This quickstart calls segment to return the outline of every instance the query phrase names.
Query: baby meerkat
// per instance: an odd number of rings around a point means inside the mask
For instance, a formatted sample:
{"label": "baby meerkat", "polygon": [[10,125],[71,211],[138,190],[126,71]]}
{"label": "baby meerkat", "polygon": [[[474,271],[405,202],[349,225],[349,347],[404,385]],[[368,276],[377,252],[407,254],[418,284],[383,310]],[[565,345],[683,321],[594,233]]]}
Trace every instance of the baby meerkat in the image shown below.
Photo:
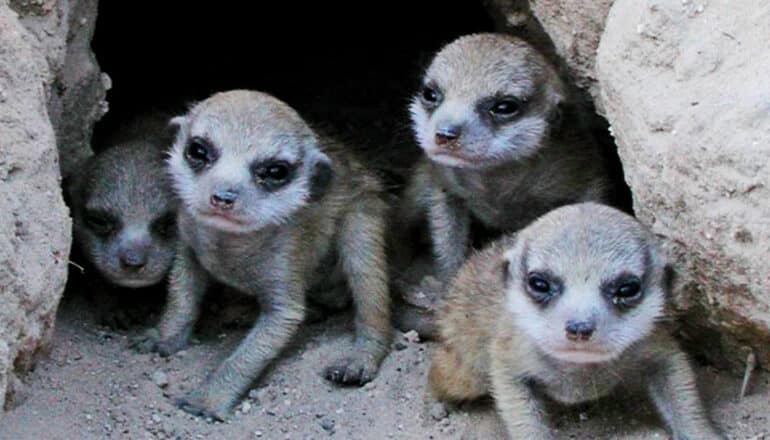
{"label": "baby meerkat", "polygon": [[[171,138],[166,130],[168,122],[160,115],[144,115],[124,125],[121,130],[106,141],[107,148],[86,160],[78,174],[69,181],[67,187],[73,222],[73,230],[78,253],[110,284],[133,289],[153,286],[166,279],[176,251],[176,203],[165,167],[166,150],[170,145]],[[114,292],[103,291],[93,298],[103,323],[113,326],[127,326],[128,320]]]}
{"label": "baby meerkat", "polygon": [[429,374],[429,384],[438,399],[450,401],[471,400],[491,393],[511,438],[534,439],[552,438],[543,419],[538,398],[544,394],[561,403],[570,404],[594,400],[610,393],[618,384],[648,394],[675,440],[723,438],[712,428],[700,402],[692,370],[684,353],[661,323],[665,316],[669,272],[652,234],[626,213],[593,202],[562,207],[547,214],[515,235],[508,235],[470,258],[453,281],[439,313],[440,345],[433,356]]}
{"label": "baby meerkat", "polygon": [[[338,306],[346,300],[333,294],[351,296],[355,306],[355,344],[349,355],[335,361],[325,369],[326,379],[343,384],[363,384],[373,379],[388,349],[390,336],[388,280],[385,259],[384,236],[386,208],[379,181],[331,141],[320,137],[286,104],[265,93],[239,90],[216,94],[193,107],[187,115],[172,120],[179,128],[169,162],[174,188],[181,201],[179,218],[180,246],[171,274],[168,304],[156,332],[150,332],[140,349],[153,349],[167,356],[185,347],[199,313],[202,296],[212,280],[259,299],[261,315],[243,342],[198,388],[176,402],[184,411],[223,419],[238,398],[282,350],[306,317],[306,299]],[[339,285],[339,280],[350,288],[325,291],[313,287]]]}
{"label": "baby meerkat", "polygon": [[448,281],[464,262],[469,249],[472,222],[485,230],[500,233],[514,232],[555,207],[582,201],[602,201],[607,197],[609,188],[606,171],[597,145],[580,119],[575,103],[553,67],[532,47],[520,39],[502,34],[474,34],[457,39],[439,51],[424,75],[421,89],[412,102],[410,109],[416,139],[427,156],[418,166],[406,193],[405,217],[419,217],[426,211],[439,280]]}

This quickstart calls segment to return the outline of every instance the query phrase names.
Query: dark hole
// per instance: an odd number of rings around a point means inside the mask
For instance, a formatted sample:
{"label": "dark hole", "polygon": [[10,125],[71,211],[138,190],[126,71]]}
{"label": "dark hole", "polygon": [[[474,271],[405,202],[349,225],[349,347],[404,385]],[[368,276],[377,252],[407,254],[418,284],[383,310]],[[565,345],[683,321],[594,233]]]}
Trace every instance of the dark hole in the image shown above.
{"label": "dark hole", "polygon": [[290,104],[305,118],[315,125],[351,140],[369,152],[377,151],[376,158],[391,168],[412,163],[418,152],[411,139],[406,108],[410,97],[417,90],[420,75],[434,51],[458,36],[469,33],[495,30],[486,10],[478,0],[449,1],[429,0],[417,2],[317,2],[300,4],[288,2],[239,2],[238,6],[215,8],[214,4],[177,1],[101,2],[93,44],[100,66],[114,81],[108,96],[110,111],[97,128],[97,139],[129,115],[152,107],[182,113],[186,105],[220,91],[237,88],[255,89],[270,93]]}

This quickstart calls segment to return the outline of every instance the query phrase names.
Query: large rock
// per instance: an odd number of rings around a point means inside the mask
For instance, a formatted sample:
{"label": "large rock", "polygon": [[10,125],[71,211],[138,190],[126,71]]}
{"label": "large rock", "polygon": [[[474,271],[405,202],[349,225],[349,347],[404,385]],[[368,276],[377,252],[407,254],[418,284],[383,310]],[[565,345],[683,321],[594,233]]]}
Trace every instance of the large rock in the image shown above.
{"label": "large rock", "polygon": [[575,84],[595,98],[598,94],[595,71],[596,52],[604,27],[605,20],[614,0],[489,0],[486,4],[496,23],[498,30],[522,36],[534,44],[548,56],[556,55],[560,64],[564,66]]}
{"label": "large rock", "polygon": [[94,124],[108,111],[105,97],[110,81],[100,70],[90,46],[96,22],[98,0],[10,0],[10,6],[19,14],[21,23],[37,38],[33,42],[36,50],[44,54],[54,81],[49,92],[48,111],[56,133],[60,154],[62,174],[67,177],[83,159],[93,154],[90,146]]}
{"label": "large rock", "polygon": [[594,97],[598,96],[595,72],[595,64],[596,52],[605,24],[605,20],[614,0],[529,0],[531,10],[553,42],[557,53],[566,64],[576,85],[587,91]]}
{"label": "large rock", "polygon": [[610,11],[598,53],[597,69],[602,101],[614,133],[638,217],[668,239],[682,269],[675,295],[676,304],[686,315],[687,333],[707,355],[716,360],[724,358],[739,368],[751,350],[765,368],[770,367],[770,80],[770,58],[767,47],[770,37],[770,3],[751,0],[687,1],[617,0]]}
{"label": "large rock", "polygon": [[45,57],[35,49],[36,40],[19,21],[4,0],[0,0],[0,370],[0,411],[7,404],[6,399],[17,391],[18,375],[30,368],[37,354],[44,348],[53,328],[55,313],[66,280],[68,255],[71,238],[69,216],[61,195],[58,158],[53,128],[47,113],[47,90],[53,82]]}

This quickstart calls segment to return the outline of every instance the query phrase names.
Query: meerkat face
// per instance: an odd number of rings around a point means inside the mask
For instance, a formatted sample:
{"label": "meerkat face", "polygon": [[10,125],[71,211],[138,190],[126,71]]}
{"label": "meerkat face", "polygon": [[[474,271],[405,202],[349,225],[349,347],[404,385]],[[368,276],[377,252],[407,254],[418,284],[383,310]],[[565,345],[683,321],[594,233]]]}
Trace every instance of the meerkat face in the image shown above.
{"label": "meerkat face", "polygon": [[507,313],[513,314],[513,322],[545,354],[561,361],[575,363],[603,362],[617,358],[632,344],[647,336],[663,314],[666,284],[664,266],[651,235],[633,218],[612,208],[589,203],[560,208],[542,217],[520,234],[513,249],[506,252]]}
{"label": "meerkat face", "polygon": [[331,160],[319,149],[317,137],[307,125],[289,106],[266,94],[246,91],[232,91],[215,95],[194,107],[188,115],[173,120],[179,129],[169,163],[175,190],[187,210],[199,222],[214,228],[233,233],[243,233],[258,230],[268,225],[278,225],[290,220],[293,213],[320,197],[332,178]]}
{"label": "meerkat face", "polygon": [[135,288],[153,285],[163,280],[172,263],[176,245],[176,207],[171,189],[165,174],[162,150],[157,146],[125,144],[108,149],[92,159],[86,168],[85,175],[79,189],[79,203],[72,209],[75,237],[85,255],[107,280],[119,286]]}
{"label": "meerkat face", "polygon": [[558,118],[558,105],[562,99],[562,86],[554,69],[531,47],[522,41],[509,36],[489,34],[477,34],[460,38],[442,49],[436,56],[424,76],[421,88],[413,99],[410,108],[414,131],[419,144],[432,161],[452,167],[483,168],[523,159],[537,152],[552,123]]}

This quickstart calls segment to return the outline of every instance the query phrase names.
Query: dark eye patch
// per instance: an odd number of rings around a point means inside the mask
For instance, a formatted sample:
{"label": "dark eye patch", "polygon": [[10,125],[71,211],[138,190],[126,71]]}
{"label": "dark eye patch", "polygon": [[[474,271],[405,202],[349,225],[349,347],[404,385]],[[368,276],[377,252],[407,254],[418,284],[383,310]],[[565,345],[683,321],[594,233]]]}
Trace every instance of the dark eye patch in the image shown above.
{"label": "dark eye patch", "polygon": [[83,218],[86,227],[99,236],[106,237],[110,235],[120,227],[120,221],[113,215],[107,211],[95,209],[86,209],[83,213]]}
{"label": "dark eye patch", "polygon": [[538,304],[545,306],[550,303],[553,299],[561,293],[563,289],[563,281],[548,270],[530,270],[525,273],[524,280],[524,288],[530,298]]}
{"label": "dark eye patch", "polygon": [[423,85],[419,93],[419,97],[420,101],[424,107],[428,110],[432,110],[436,108],[440,105],[443,100],[443,94],[437,84],[431,81]]}
{"label": "dark eye patch", "polygon": [[522,114],[526,106],[526,100],[521,98],[510,95],[495,95],[480,100],[477,105],[476,109],[483,119],[487,120],[495,124],[501,124],[513,120]]}
{"label": "dark eye patch", "polygon": [[210,141],[200,137],[192,137],[186,146],[184,154],[185,159],[193,171],[199,172],[216,161],[219,156],[219,152]]}
{"label": "dark eye patch", "polygon": [[291,182],[295,176],[298,165],[284,160],[276,159],[271,159],[253,164],[251,168],[254,179],[257,183],[269,191],[277,190]]}
{"label": "dark eye patch", "polygon": [[176,236],[176,214],[173,212],[166,212],[152,221],[151,228],[152,232],[161,238],[166,239],[172,238]]}
{"label": "dark eye patch", "polygon": [[604,295],[613,305],[622,310],[630,308],[640,303],[644,293],[642,283],[642,277],[629,273],[624,273],[601,285],[601,290]]}

